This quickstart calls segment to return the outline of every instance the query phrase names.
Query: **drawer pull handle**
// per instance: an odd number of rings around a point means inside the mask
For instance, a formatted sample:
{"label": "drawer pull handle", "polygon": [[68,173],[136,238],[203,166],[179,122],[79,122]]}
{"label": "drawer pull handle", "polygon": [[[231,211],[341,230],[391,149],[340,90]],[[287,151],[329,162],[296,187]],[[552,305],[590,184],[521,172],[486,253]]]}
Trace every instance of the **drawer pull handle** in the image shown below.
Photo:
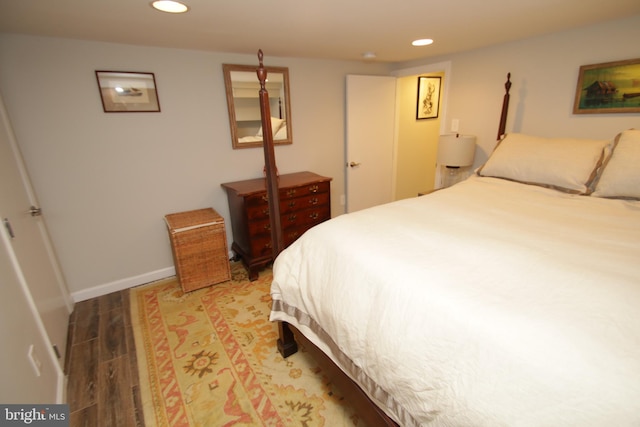
{"label": "drawer pull handle", "polygon": [[313,193],[314,193],[318,192],[319,188],[319,186],[317,185],[313,185],[309,187],[309,191]]}
{"label": "drawer pull handle", "polygon": [[262,195],[262,197],[261,197],[264,202],[268,202],[269,198],[268,199],[268,195]]}
{"label": "drawer pull handle", "polygon": [[297,218],[297,215],[295,214],[291,214],[293,215],[289,215],[288,220],[291,222],[295,222]]}
{"label": "drawer pull handle", "polygon": [[264,230],[270,230],[270,226],[271,228],[270,224],[265,224],[264,226]]}
{"label": "drawer pull handle", "polygon": [[290,201],[288,204],[289,207],[291,208],[295,207],[296,203],[296,201]]}
{"label": "drawer pull handle", "polygon": [[269,216],[269,209],[265,208],[265,210],[264,208],[262,212],[263,214],[264,215]]}
{"label": "drawer pull handle", "polygon": [[309,215],[309,216],[311,219],[316,220],[319,216],[320,215],[316,212],[314,212]]}
{"label": "drawer pull handle", "polygon": [[287,196],[290,197],[294,196],[296,193],[296,189],[291,189],[287,191]]}
{"label": "drawer pull handle", "polygon": [[317,197],[316,199],[315,197],[311,199],[310,198],[309,202],[311,205],[315,205],[318,204],[319,201]]}

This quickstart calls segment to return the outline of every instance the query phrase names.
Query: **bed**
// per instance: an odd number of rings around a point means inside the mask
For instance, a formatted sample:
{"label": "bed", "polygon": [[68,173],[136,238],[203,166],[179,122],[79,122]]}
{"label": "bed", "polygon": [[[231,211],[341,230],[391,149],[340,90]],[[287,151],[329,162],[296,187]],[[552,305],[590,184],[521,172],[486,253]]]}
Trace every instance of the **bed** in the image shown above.
{"label": "bed", "polygon": [[[287,139],[287,129],[286,120],[279,118],[271,116],[270,119],[273,137],[273,140],[283,140]],[[263,142],[263,127],[261,126],[255,135],[240,137],[238,141],[242,143],[251,142]]]}
{"label": "bed", "polygon": [[420,426],[640,426],[640,279],[640,130],[627,130],[606,140],[539,137],[499,131],[500,140],[488,161],[467,180],[429,195],[403,200],[341,216],[314,227],[286,249],[277,246],[273,271],[271,320],[280,323],[279,349],[285,357],[296,350],[295,337],[317,350],[361,393],[356,398],[366,406],[362,414],[369,424]]}

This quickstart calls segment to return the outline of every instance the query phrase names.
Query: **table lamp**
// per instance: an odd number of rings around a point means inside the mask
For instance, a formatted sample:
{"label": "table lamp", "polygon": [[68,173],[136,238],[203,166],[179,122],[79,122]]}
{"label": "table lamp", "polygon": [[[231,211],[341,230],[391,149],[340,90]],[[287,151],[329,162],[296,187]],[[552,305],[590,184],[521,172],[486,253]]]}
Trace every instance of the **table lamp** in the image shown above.
{"label": "table lamp", "polygon": [[443,187],[448,187],[460,181],[465,177],[463,172],[465,168],[473,164],[475,152],[475,145],[476,137],[471,135],[461,135],[457,134],[450,134],[440,135],[438,143],[437,163],[445,168],[442,174],[443,182]]}

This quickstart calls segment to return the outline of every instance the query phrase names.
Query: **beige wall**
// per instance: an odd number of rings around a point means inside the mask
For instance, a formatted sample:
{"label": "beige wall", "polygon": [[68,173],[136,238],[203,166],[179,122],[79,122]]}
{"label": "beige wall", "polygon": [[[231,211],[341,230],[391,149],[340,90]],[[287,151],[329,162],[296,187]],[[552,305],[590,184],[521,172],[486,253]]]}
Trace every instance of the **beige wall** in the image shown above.
{"label": "beige wall", "polygon": [[[416,120],[417,85],[418,75],[398,78],[398,129],[396,155],[396,179],[395,196],[396,200],[417,196],[419,192],[432,190],[434,186],[438,136],[440,132],[441,111],[437,118],[430,119]],[[442,95],[444,95],[444,72],[419,74],[426,76],[441,76],[440,111],[442,108]]]}
{"label": "beige wall", "polygon": [[[228,220],[227,201],[219,183],[261,176],[263,165],[261,149],[231,150],[221,63],[256,63],[254,55],[239,55],[144,47],[2,34],[0,38],[0,88],[70,288],[77,298],[142,283],[170,269],[173,264],[163,219],[164,214],[212,205]],[[511,112],[506,130],[549,136],[612,137],[621,129],[640,126],[639,114],[572,115],[572,107],[579,65],[640,57],[635,40],[640,40],[640,15],[625,19],[575,30],[447,56],[389,66],[374,63],[271,58],[266,51],[266,64],[290,67],[294,145],[276,148],[280,173],[307,170],[334,177],[332,185],[332,210],[334,215],[344,212],[339,200],[344,188],[344,88],[346,74],[388,74],[392,71],[450,61],[451,68],[447,75],[449,89],[442,120],[459,119],[461,133],[478,135],[477,165],[484,161],[494,147],[506,73],[513,73]],[[105,114],[102,110],[94,74],[94,69],[155,72],[162,113]]]}
{"label": "beige wall", "polygon": [[[143,283],[170,271],[173,263],[163,216],[168,213],[212,206],[226,218],[229,244],[232,240],[226,197],[220,183],[258,177],[263,171],[263,152],[260,148],[233,150],[231,145],[222,68],[223,63],[257,64],[257,56],[167,49],[5,34],[0,36],[0,88],[71,292],[78,298]],[[289,67],[294,145],[276,147],[279,173],[307,170],[332,177],[332,210],[334,216],[343,212],[339,197],[344,193],[344,88],[346,74],[388,74],[388,66],[373,63],[282,58],[271,57],[265,52],[266,65]],[[102,111],[94,70],[141,71],[155,73],[162,113],[106,113]]]}

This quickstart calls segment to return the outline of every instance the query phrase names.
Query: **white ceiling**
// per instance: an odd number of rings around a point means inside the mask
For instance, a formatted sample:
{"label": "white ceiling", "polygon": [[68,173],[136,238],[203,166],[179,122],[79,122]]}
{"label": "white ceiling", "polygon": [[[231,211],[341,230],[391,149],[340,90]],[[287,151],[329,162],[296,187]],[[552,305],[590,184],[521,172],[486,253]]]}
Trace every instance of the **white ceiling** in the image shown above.
{"label": "white ceiling", "polygon": [[[173,15],[156,11],[149,6],[150,0],[0,0],[0,31],[131,44],[201,50],[255,54],[260,47],[268,56],[360,60],[365,52],[375,52],[378,61],[398,62],[462,51],[620,18],[640,13],[640,0],[482,0],[211,0],[184,0],[191,10],[186,14]],[[417,38],[432,38],[436,43],[425,47],[412,47],[409,42]]]}

